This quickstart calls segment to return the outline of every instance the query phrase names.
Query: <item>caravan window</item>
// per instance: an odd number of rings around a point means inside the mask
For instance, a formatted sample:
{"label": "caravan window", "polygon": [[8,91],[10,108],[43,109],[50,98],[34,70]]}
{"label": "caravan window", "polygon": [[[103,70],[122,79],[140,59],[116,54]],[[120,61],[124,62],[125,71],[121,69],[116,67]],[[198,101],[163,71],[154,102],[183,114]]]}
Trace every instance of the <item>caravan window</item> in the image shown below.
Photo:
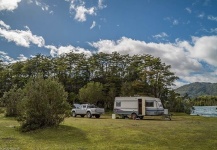
{"label": "caravan window", "polygon": [[116,107],[121,107],[121,102],[116,102]]}
{"label": "caravan window", "polygon": [[154,102],[147,102],[145,103],[146,107],[154,107]]}

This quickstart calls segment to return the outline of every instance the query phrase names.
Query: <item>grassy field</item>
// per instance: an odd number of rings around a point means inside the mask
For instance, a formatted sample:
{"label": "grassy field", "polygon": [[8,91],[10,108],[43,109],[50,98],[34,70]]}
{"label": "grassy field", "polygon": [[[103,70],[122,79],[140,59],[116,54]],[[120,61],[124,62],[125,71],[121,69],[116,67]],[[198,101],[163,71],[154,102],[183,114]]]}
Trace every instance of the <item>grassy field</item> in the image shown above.
{"label": "grassy field", "polygon": [[25,133],[21,133],[18,129],[19,123],[12,118],[5,118],[3,114],[0,114],[0,150],[62,150],[66,149],[71,150],[132,150],[169,150],[167,149],[176,150],[213,150],[217,148],[217,118],[211,118],[196,116],[191,116],[180,114],[175,114],[172,119],[172,121],[167,121],[163,120],[159,117],[150,117],[143,120],[119,119],[111,119],[111,114],[104,115],[99,119],[92,118],[92,119],[76,117],[78,118],[67,118],[59,127],[43,129]]}

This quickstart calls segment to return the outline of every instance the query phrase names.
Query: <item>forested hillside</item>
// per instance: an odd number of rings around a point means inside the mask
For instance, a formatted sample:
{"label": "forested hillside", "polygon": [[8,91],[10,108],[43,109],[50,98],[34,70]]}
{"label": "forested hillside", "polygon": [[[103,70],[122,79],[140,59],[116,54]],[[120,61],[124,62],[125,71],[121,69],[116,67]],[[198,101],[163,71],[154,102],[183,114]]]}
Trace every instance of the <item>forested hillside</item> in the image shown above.
{"label": "forested hillside", "polygon": [[182,96],[188,96],[193,98],[206,95],[215,96],[217,96],[217,83],[210,83],[200,82],[196,82],[194,83],[193,83],[186,85],[180,87],[175,90],[178,93]]}

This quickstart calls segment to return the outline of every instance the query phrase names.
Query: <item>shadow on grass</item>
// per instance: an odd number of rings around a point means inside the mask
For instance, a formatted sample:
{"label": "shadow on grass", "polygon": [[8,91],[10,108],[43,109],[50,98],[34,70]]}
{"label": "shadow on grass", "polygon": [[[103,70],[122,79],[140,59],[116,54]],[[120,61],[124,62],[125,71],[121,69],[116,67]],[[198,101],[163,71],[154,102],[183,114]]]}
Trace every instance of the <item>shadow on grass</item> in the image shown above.
{"label": "shadow on grass", "polygon": [[85,132],[77,128],[71,126],[65,125],[60,125],[56,127],[53,127],[42,129],[37,130],[24,133],[23,134],[22,132],[23,136],[27,136],[31,137],[34,141],[36,140],[40,141],[52,142],[56,144],[63,144],[74,143],[83,141],[84,142],[88,142],[88,140]]}
{"label": "shadow on grass", "polygon": [[126,120],[139,121],[173,121],[172,117],[171,120],[167,118],[166,119],[158,118],[153,118],[155,117],[150,118],[149,116],[149,118],[143,117],[145,118],[141,119],[138,118],[134,120],[130,118],[123,119],[121,118],[116,119],[119,120]]}
{"label": "shadow on grass", "polygon": [[104,119],[111,119],[111,118],[103,116],[99,118],[93,117],[90,118],[77,116],[78,117],[71,117],[74,119],[78,118],[79,120],[80,118],[87,119],[95,119],[99,120]]}
{"label": "shadow on grass", "polygon": [[172,120],[166,119],[158,119],[150,118],[152,119],[149,118],[147,119],[143,119],[143,121],[174,121],[171,119]]}

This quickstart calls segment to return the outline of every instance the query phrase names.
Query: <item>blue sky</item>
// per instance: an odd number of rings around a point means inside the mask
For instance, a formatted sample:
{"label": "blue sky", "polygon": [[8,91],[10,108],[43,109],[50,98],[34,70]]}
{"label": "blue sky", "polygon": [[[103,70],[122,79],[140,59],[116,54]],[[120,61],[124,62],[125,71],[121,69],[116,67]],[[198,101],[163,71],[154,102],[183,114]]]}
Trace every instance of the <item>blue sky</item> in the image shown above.
{"label": "blue sky", "polygon": [[217,0],[0,0],[0,59],[6,62],[12,63],[18,61],[23,61],[37,54],[51,55],[55,57],[72,51],[78,53],[85,53],[88,57],[93,53],[101,52],[110,53],[116,51],[122,54],[150,54],[156,57],[160,57],[163,62],[172,66],[172,71],[181,78],[176,83],[177,87],[188,83],[197,82],[208,82],[217,83]]}

